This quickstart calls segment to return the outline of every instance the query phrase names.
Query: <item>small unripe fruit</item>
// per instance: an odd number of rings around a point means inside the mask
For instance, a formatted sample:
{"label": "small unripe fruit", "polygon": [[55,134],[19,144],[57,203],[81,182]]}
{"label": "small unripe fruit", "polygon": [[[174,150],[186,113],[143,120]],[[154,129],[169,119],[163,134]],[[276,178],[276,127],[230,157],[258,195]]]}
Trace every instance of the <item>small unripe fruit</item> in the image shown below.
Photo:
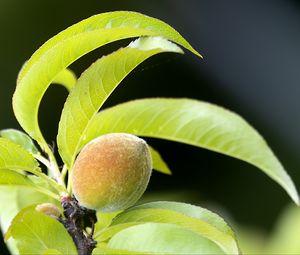
{"label": "small unripe fruit", "polygon": [[135,204],[138,199],[142,196],[148,184],[152,169],[152,165],[151,156],[147,145],[145,141],[133,135],[122,133],[113,133],[101,136],[95,139],[86,145],[79,154],[75,162],[72,172],[71,180],[74,194],[80,205],[90,209],[105,212],[111,212],[125,209]]}
{"label": "small unripe fruit", "polygon": [[56,205],[49,203],[42,203],[44,204],[40,204],[35,207],[35,210],[39,212],[43,213],[52,217],[57,218],[61,215],[60,211]]}

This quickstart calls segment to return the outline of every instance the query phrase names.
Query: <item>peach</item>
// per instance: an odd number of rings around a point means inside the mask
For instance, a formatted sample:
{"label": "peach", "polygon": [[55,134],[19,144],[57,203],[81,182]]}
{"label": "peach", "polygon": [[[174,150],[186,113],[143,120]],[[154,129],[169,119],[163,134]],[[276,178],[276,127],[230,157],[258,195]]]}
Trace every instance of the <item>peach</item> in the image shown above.
{"label": "peach", "polygon": [[73,166],[71,177],[73,193],[80,205],[90,209],[105,212],[109,212],[123,210],[135,204],[144,192],[148,184],[152,170],[152,162],[150,152],[145,141],[142,139],[130,134],[120,133],[111,133],[99,137],[93,140],[85,146],[79,154]]}

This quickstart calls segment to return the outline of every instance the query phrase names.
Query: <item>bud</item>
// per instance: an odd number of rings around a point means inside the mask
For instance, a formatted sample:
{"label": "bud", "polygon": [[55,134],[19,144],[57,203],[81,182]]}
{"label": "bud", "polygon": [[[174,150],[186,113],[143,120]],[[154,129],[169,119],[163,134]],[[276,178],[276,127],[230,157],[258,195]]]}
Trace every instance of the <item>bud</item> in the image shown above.
{"label": "bud", "polygon": [[52,217],[57,218],[61,215],[60,211],[56,205],[49,203],[42,203],[44,204],[40,204],[36,206],[35,210],[39,212],[43,213]]}

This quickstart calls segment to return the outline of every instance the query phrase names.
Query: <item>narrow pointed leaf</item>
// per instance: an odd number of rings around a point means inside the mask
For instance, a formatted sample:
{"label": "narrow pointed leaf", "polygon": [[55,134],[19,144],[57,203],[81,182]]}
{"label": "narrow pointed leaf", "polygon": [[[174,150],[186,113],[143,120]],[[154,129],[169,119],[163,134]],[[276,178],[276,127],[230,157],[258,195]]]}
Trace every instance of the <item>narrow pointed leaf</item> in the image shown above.
{"label": "narrow pointed leaf", "polygon": [[25,131],[32,137],[37,140],[43,149],[48,148],[41,133],[38,123],[38,111],[41,100],[45,92],[51,83],[59,73],[68,67],[69,65],[82,56],[101,46],[117,40],[141,36],[161,36],[181,45],[196,54],[200,56],[184,38],[174,29],[162,21],[134,12],[126,12],[115,12],[105,13],[93,16],[74,25],[68,28],[52,38],[39,48],[25,64],[22,69],[18,77],[16,90],[13,99],[13,108],[17,119]]}
{"label": "narrow pointed leaf", "polygon": [[31,207],[23,209],[14,219],[11,225],[6,234],[6,239],[12,238],[15,240],[20,253],[21,254],[44,254],[45,252],[49,252],[49,250],[56,250],[66,255],[72,255],[77,254],[77,250],[75,245],[71,237],[63,225],[55,219],[49,216],[39,212],[35,211],[35,206],[31,206]]}
{"label": "narrow pointed leaf", "polygon": [[209,240],[199,235],[194,232],[172,224],[152,223],[148,223],[130,227],[125,229],[113,236],[108,243],[109,248],[132,251],[135,252],[144,252],[154,254],[225,254],[218,246]]}
{"label": "narrow pointed leaf", "polygon": [[33,142],[29,136],[23,132],[15,129],[5,129],[0,131],[0,136],[4,138],[8,139],[19,145],[25,149],[33,154],[37,154],[38,152],[38,150]]}
{"label": "narrow pointed leaf", "polygon": [[17,144],[9,140],[4,138],[0,138],[0,172],[2,168],[3,169],[6,169],[18,171],[23,171],[21,170],[27,171],[34,174],[42,172],[41,171],[38,167],[38,162],[34,159],[32,155],[23,148]]}
{"label": "narrow pointed leaf", "polygon": [[176,224],[177,225],[192,231],[210,240],[218,245],[225,253],[232,254],[239,254],[237,243],[235,239],[235,236],[230,228],[221,217],[205,209],[187,204],[172,202],[154,202],[132,208],[118,215],[113,221],[111,227],[104,231],[97,240],[106,241],[102,238],[110,238],[120,231],[133,225],[149,222],[164,223]]}
{"label": "narrow pointed leaf", "polygon": [[149,149],[151,154],[153,166],[153,170],[154,169],[162,173],[171,175],[171,171],[168,166],[159,153],[159,152],[150,146],[149,145]]}
{"label": "narrow pointed leaf", "polygon": [[60,154],[65,163],[71,168],[74,160],[80,148],[80,145],[85,136],[86,129],[108,97],[119,84],[135,67],[148,58],[156,54],[164,52],[173,52],[182,53],[181,49],[174,44],[166,40],[159,37],[148,37],[139,39],[133,42],[127,47],[119,50],[107,56],[100,59],[84,72],[71,92],[64,106],[59,126],[57,142]]}
{"label": "narrow pointed leaf", "polygon": [[204,148],[243,160],[259,168],[270,177],[283,187],[291,197],[295,203],[299,204],[299,199],[297,191],[291,179],[279,161],[260,134],[243,119],[236,114],[215,105],[194,100],[184,99],[146,99],[144,100],[138,100],[119,105],[106,110],[99,113],[89,127],[86,133],[86,138],[82,146],[97,136],[112,132],[126,132],[141,136],[165,139],[184,143]]}

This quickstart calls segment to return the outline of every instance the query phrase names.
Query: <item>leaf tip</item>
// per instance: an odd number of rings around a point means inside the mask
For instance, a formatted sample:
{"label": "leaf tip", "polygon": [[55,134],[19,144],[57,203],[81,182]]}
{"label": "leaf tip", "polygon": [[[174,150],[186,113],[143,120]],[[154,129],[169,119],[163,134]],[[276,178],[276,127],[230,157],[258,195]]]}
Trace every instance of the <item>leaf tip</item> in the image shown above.
{"label": "leaf tip", "polygon": [[10,226],[7,231],[4,235],[4,241],[7,242],[12,236],[11,226]]}
{"label": "leaf tip", "polygon": [[204,57],[197,51],[193,48],[191,50],[192,54],[193,53],[197,56],[201,58],[202,59],[204,59]]}
{"label": "leaf tip", "polygon": [[148,37],[141,37],[134,41],[130,43],[128,47],[146,51],[156,49],[161,49],[165,51],[179,53],[183,54],[184,53],[182,49],[178,46],[170,41],[160,36],[152,36]]}
{"label": "leaf tip", "polygon": [[292,198],[294,202],[295,202],[298,207],[300,207],[300,201],[298,193],[296,191],[296,193],[292,195]]}
{"label": "leaf tip", "polygon": [[173,175],[172,171],[167,167],[164,171],[164,174],[171,176]]}
{"label": "leaf tip", "polygon": [[300,200],[298,192],[296,188],[296,187],[293,182],[288,175],[289,179],[288,177],[289,182],[289,186],[285,185],[283,185],[279,182],[280,184],[286,191],[290,197],[297,206],[300,206]]}

